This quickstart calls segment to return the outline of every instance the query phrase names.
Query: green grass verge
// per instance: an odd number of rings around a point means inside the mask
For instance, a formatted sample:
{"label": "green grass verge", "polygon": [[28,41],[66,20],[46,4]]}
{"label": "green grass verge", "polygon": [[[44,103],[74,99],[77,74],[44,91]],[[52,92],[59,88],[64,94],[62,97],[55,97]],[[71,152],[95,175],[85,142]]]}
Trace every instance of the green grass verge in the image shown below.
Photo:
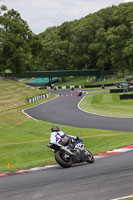
{"label": "green grass verge", "polygon": [[[44,122],[40,121],[36,121],[28,120],[23,123],[17,123],[17,119],[15,124],[7,124],[6,120],[3,127],[4,128],[0,132],[0,150],[1,154],[0,159],[0,172],[11,171],[15,171],[20,169],[24,169],[39,166],[43,166],[51,163],[55,163],[54,156],[50,149],[45,145],[49,142],[51,123]],[[60,125],[60,129],[69,134],[76,135],[83,138],[83,140],[87,148],[95,154],[116,148],[127,145],[133,144],[133,133],[125,132],[114,131],[102,130],[80,128],[64,126]],[[11,168],[7,170],[8,163],[11,163]]]}
{"label": "green grass verge", "polygon": [[[4,81],[0,80],[0,84],[1,88],[0,91],[4,93],[0,98],[0,106],[2,101],[6,107],[0,107],[0,154],[1,152],[0,161],[0,173],[14,171],[22,169],[26,169],[38,166],[43,166],[47,164],[55,163],[54,156],[50,149],[46,145],[49,141],[50,131],[52,124],[47,122],[31,120],[22,113],[22,109],[44,102],[45,100],[39,101],[33,104],[30,104],[25,100],[28,94],[31,93],[31,95],[35,95],[37,91],[36,90],[21,84],[17,82]],[[123,146],[133,144],[133,133],[129,132],[112,131],[106,130],[89,129],[64,126],[59,125],[60,129],[69,134],[76,135],[83,138],[83,140],[87,148],[95,154]],[[8,163],[12,164],[11,165],[10,169],[8,169]],[[16,99],[16,90],[19,94]],[[52,93],[51,98],[56,97]],[[27,88],[29,90],[26,92]],[[4,97],[4,101],[2,100]]]}
{"label": "green grass verge", "polygon": [[[92,92],[92,95],[87,95],[84,99],[80,104],[80,108],[86,111],[103,115],[113,116],[120,117],[133,117],[133,100],[120,100],[119,95],[120,95],[119,93],[115,94],[116,93],[94,94]],[[89,94],[91,93],[90,91]]]}

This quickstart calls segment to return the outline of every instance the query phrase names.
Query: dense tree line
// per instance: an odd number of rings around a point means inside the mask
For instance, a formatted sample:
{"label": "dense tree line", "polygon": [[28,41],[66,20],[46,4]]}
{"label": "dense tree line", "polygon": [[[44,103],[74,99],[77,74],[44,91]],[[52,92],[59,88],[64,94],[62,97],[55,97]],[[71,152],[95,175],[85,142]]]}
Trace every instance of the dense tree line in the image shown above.
{"label": "dense tree line", "polygon": [[123,73],[128,72],[133,75],[133,2],[120,4],[119,6],[114,6],[106,8],[80,19],[69,22],[65,22],[60,26],[48,28],[48,29],[39,35],[35,35],[29,28],[26,22],[21,17],[19,13],[13,9],[9,10],[4,6],[1,6],[0,11],[0,72],[5,72],[5,70],[9,70],[12,72],[19,73],[23,71],[43,70],[67,70],[74,69],[72,70],[92,69],[96,68],[106,70],[113,70],[116,75],[119,72]]}
{"label": "dense tree line", "polygon": [[84,18],[70,22],[64,22],[61,26],[49,28],[44,32],[39,35],[42,43],[42,50],[38,58],[39,60],[37,68],[41,70],[50,70],[73,69],[91,69],[95,68],[107,70],[113,70],[116,74],[121,71],[124,75],[125,70],[133,74],[133,1],[128,3],[123,3],[118,6],[114,6],[103,9],[93,14],[90,14]]}
{"label": "dense tree line", "polygon": [[38,50],[40,50],[41,43],[37,36],[34,34],[32,32],[29,28],[27,24],[21,17],[19,13],[13,9],[9,10],[4,6],[1,6],[0,9],[0,72],[4,74],[7,70],[14,73],[19,73],[26,70],[30,70],[32,65],[32,62],[37,58],[37,54]]}

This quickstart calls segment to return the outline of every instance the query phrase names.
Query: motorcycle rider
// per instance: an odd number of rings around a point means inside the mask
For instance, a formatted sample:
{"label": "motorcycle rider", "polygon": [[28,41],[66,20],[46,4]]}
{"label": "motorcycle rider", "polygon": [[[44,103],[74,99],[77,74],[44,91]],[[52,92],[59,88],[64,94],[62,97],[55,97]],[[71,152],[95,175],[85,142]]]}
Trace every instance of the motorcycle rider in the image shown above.
{"label": "motorcycle rider", "polygon": [[[51,132],[52,130],[50,138],[50,143],[59,143],[64,146],[67,146],[69,142],[69,139],[74,139],[75,141],[79,139],[79,137],[75,136],[68,135],[66,134],[62,131],[60,131],[59,127],[54,125],[54,126],[51,127]],[[63,139],[66,141],[61,140]]]}
{"label": "motorcycle rider", "polygon": [[[78,136],[73,136],[65,134],[62,130],[61,132],[58,126],[52,126],[51,129],[50,143],[46,145],[50,148],[51,148],[52,152],[55,153],[55,159],[57,163],[61,166],[65,168],[70,166],[75,163],[80,163],[85,161],[89,163],[93,163],[94,161],[94,159],[93,154],[84,148],[84,145],[81,138],[76,137]],[[65,141],[63,140],[64,138],[68,140]]]}

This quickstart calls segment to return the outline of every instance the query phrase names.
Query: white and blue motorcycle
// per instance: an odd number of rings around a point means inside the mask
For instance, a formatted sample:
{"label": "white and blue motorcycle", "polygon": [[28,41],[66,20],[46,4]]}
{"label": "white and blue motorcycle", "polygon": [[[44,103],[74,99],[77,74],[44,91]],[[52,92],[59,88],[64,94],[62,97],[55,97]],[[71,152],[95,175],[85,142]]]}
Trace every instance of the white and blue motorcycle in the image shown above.
{"label": "white and blue motorcycle", "polygon": [[89,151],[85,149],[85,145],[83,144],[82,139],[78,138],[78,140],[72,139],[74,138],[69,138],[67,145],[65,145],[61,143],[49,143],[47,146],[52,149],[55,155],[55,159],[58,164],[62,167],[64,168],[71,167],[72,164],[79,163],[83,162],[94,163],[94,158],[93,154]]}

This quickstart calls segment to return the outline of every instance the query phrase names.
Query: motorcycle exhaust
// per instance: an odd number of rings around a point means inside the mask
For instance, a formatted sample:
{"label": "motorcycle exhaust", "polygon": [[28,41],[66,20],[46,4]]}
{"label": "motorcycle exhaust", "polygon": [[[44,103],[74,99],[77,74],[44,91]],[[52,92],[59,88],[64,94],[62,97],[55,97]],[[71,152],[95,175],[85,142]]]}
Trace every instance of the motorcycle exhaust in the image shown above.
{"label": "motorcycle exhaust", "polygon": [[74,156],[77,154],[71,152],[70,150],[63,146],[61,146],[60,149],[63,150],[69,154],[69,155]]}

